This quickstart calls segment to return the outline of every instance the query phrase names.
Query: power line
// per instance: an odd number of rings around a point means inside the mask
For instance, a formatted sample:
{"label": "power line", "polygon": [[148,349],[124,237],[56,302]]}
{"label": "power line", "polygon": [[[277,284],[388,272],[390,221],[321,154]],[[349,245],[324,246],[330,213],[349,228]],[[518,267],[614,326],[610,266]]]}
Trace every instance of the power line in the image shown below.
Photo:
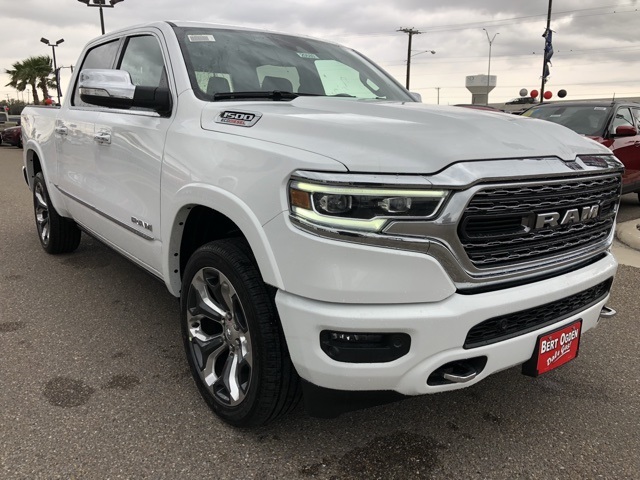
{"label": "power line", "polygon": [[[632,52],[640,49],[640,45],[635,46],[621,47],[600,48],[575,50],[559,50],[555,52],[556,56],[559,58],[563,56],[578,55],[582,55],[585,53],[606,53],[613,51],[624,53]],[[450,56],[452,57],[442,56],[439,59],[435,58],[430,62],[414,62],[414,64],[441,63],[466,63],[466,60],[473,59],[482,59],[485,57],[481,55],[476,55],[472,56]],[[528,57],[543,55],[540,53],[533,52],[529,54],[521,54],[493,55],[492,58],[505,58]],[[404,63],[391,63],[377,62],[381,65],[386,66],[397,66],[404,65]],[[459,62],[455,61],[449,62],[448,59],[453,59],[462,60]]]}
{"label": "power line", "polygon": [[[547,13],[533,15],[513,17],[502,19],[457,24],[433,25],[422,28],[430,33],[435,33],[460,30],[472,29],[490,26],[501,26],[522,23],[526,23],[537,20],[541,17],[545,17]],[[569,16],[574,13],[606,9],[620,7],[633,7],[637,5],[634,1],[631,3],[610,5],[606,6],[581,9],[567,10],[554,13],[554,21],[562,17]],[[390,36],[392,36],[396,34],[388,32],[364,32],[362,33],[348,33],[332,35],[328,35],[327,38],[338,37]],[[627,11],[622,11],[604,12],[582,15],[575,15],[574,18],[578,18],[594,16],[611,15],[621,13],[631,13],[638,12],[638,8]],[[527,20],[527,22],[518,22],[521,20]]]}

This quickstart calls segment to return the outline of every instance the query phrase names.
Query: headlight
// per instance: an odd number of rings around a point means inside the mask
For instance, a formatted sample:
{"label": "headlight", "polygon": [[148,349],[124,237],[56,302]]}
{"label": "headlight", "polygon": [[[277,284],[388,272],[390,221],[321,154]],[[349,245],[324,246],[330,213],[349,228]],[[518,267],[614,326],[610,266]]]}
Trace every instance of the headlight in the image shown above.
{"label": "headlight", "polygon": [[316,225],[348,230],[380,232],[391,219],[428,219],[435,217],[449,192],[441,189],[419,188],[404,185],[396,187],[373,187],[364,184],[343,186],[337,183],[318,183],[294,179],[289,183],[289,199],[291,214],[299,220]]}

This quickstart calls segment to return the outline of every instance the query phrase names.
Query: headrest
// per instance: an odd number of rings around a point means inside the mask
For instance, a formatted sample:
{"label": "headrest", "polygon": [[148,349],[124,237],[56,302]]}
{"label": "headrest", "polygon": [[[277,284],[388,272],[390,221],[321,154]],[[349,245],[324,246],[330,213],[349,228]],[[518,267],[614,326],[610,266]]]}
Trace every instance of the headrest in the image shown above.
{"label": "headrest", "polygon": [[216,93],[226,93],[231,91],[229,82],[226,78],[214,76],[208,79],[207,89],[206,93],[209,95],[213,95]]}
{"label": "headrest", "polygon": [[269,76],[265,76],[262,83],[261,90],[264,91],[272,91],[276,90],[280,91],[293,92],[292,82],[287,79],[282,77]]}

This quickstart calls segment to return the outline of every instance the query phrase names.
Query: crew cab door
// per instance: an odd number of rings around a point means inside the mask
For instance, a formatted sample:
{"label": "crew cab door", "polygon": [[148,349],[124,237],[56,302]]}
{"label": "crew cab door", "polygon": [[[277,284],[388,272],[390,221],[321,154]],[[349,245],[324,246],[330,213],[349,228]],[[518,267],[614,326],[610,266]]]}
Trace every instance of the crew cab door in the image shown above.
{"label": "crew cab door", "polygon": [[[160,184],[164,145],[167,131],[173,119],[172,114],[163,116],[154,111],[132,108],[128,110],[103,108],[96,122],[94,137],[99,167],[94,176],[99,194],[93,199],[94,205],[115,225],[103,225],[107,230],[97,227],[97,233],[103,235],[123,251],[157,273],[161,272]],[[159,37],[151,32],[142,32],[124,38],[116,68],[127,71],[130,75],[134,85],[150,87],[169,87],[174,93],[176,89],[169,85],[167,57]]]}
{"label": "crew cab door", "polygon": [[[96,121],[99,114],[99,108],[85,103],[80,98],[77,83],[71,95],[70,103],[61,109],[55,124],[54,131],[57,159],[57,175],[58,181],[57,188],[64,194],[63,198],[67,209],[80,224],[93,224],[96,212],[87,207],[96,195],[94,173],[100,168],[97,159],[97,150],[93,139]],[[113,68],[120,43],[119,38],[94,47],[88,51],[79,67],[79,71],[92,68]]]}

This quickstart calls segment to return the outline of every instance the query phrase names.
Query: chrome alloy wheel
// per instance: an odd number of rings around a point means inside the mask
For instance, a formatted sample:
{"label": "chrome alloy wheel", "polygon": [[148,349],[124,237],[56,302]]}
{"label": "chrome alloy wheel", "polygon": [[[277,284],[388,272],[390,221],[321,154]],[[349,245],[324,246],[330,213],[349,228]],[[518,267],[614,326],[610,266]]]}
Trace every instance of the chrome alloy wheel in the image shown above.
{"label": "chrome alloy wheel", "polygon": [[49,241],[50,228],[49,207],[47,203],[46,197],[42,183],[37,182],[35,185],[35,191],[34,195],[35,201],[35,211],[37,227],[41,240],[44,245],[47,245]]}
{"label": "chrome alloy wheel", "polygon": [[190,352],[202,380],[217,401],[226,406],[237,406],[244,400],[250,388],[253,363],[251,337],[242,304],[235,289],[227,277],[215,268],[208,267],[199,270],[193,278],[189,287],[187,300],[186,317],[190,346]]}

